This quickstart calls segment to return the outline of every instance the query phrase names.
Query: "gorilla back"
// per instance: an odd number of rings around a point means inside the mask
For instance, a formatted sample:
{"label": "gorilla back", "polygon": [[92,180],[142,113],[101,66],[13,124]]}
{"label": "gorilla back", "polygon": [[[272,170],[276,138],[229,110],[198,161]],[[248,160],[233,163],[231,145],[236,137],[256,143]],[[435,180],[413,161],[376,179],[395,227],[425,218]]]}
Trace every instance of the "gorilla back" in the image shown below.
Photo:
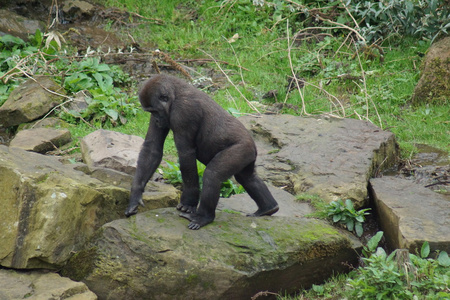
{"label": "gorilla back", "polygon": [[[236,179],[246,190],[258,206],[258,210],[249,216],[271,215],[278,211],[278,205],[265,184],[255,173],[256,147],[251,135],[239,121],[228,113],[206,94],[178,78],[166,75],[156,75],[144,84],[139,94],[139,98],[143,109],[151,113],[151,117],[148,131],[138,159],[137,168],[132,185],[129,205],[125,213],[128,217],[135,214],[139,204],[143,205],[142,194],[146,184],[162,160],[164,141],[169,131],[173,131],[174,139],[178,154],[183,183],[183,188],[180,203],[176,208],[181,211],[180,216],[190,220],[189,229],[197,229],[210,223],[214,220],[216,207],[219,199],[221,183],[234,175]],[[200,196],[198,176],[196,163],[197,159],[206,166],[203,178],[203,189]]]}

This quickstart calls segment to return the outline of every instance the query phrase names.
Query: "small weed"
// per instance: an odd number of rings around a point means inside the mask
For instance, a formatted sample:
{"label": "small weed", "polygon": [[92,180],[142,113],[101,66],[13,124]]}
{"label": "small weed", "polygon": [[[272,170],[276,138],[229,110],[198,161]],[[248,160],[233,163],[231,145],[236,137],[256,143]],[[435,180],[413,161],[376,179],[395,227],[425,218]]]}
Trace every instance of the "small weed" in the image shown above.
{"label": "small weed", "polygon": [[[167,182],[172,184],[176,186],[181,186],[183,181],[182,180],[182,176],[180,168],[178,163],[171,162],[166,160],[168,167],[161,168],[162,173],[163,177]],[[240,185],[236,184],[230,179],[229,179],[221,184],[220,197],[227,198],[235,194],[240,194],[245,192],[245,189]],[[206,166],[201,163],[197,161],[197,168],[199,177],[199,181],[200,189],[202,189],[203,183],[203,176]]]}
{"label": "small weed", "polygon": [[229,209],[224,209],[221,211],[227,213],[232,214],[236,214],[241,215],[241,214],[240,212]]}
{"label": "small weed", "polygon": [[301,193],[296,196],[297,201],[305,201],[310,203],[315,209],[316,210],[312,213],[307,215],[307,217],[309,217],[321,219],[325,219],[328,217],[327,212],[328,203],[325,202],[320,196],[315,194]]}
{"label": "small weed", "polygon": [[340,223],[344,225],[348,230],[352,232],[354,231],[358,237],[361,237],[363,233],[363,227],[362,225],[365,220],[364,216],[370,214],[366,212],[371,208],[363,209],[356,211],[352,201],[348,199],[344,202],[340,199],[341,200],[331,202],[327,208],[327,216],[332,218],[333,223]]}

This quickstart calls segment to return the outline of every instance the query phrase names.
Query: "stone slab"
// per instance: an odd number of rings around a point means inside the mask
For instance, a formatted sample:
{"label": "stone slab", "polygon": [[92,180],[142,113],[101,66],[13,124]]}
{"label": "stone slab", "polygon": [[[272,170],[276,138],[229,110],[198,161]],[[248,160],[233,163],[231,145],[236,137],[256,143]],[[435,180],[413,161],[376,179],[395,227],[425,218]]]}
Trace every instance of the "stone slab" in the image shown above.
{"label": "stone slab", "polygon": [[390,246],[394,249],[404,248],[413,253],[420,249],[424,241],[428,241],[432,250],[438,250],[450,252],[450,197],[432,191],[411,181],[394,177],[386,177],[380,178],[370,179],[370,189],[373,196],[375,206],[378,214],[380,225]]}

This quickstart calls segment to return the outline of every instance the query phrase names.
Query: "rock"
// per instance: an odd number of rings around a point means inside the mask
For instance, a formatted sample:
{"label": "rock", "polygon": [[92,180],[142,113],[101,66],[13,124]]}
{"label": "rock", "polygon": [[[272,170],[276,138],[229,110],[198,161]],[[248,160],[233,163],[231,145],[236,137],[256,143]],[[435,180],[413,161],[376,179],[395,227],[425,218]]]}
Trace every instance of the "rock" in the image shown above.
{"label": "rock", "polygon": [[[291,194],[278,188],[269,185],[269,190],[277,201],[280,208],[276,215],[278,217],[302,217],[313,212],[313,210],[308,203],[299,201]],[[233,212],[240,213],[245,216],[246,214],[255,212],[258,209],[256,204],[247,193],[232,195],[230,198],[223,198],[219,201],[218,210],[226,212]]]}
{"label": "rock", "polygon": [[[179,203],[180,191],[171,185],[153,181],[149,181],[147,184],[142,198],[145,204],[145,210],[148,210],[165,207],[175,207]],[[103,182],[130,190],[133,178],[131,175],[111,169],[105,168],[96,168],[91,172],[89,171],[90,176]]]}
{"label": "rock", "polygon": [[0,297],[1,300],[17,299],[28,299],[32,300],[43,299],[52,299],[57,300],[61,299],[86,300],[96,300],[97,296],[89,290],[85,284],[80,282],[76,282],[61,276],[55,273],[51,273],[43,271],[22,272],[11,270],[0,269]]}
{"label": "rock", "polygon": [[54,150],[70,142],[71,140],[71,134],[69,130],[65,129],[37,128],[33,129],[28,129],[20,131],[13,139],[10,143],[10,147],[20,148],[24,150],[36,152],[41,153],[45,153],[49,151]]}
{"label": "rock", "polygon": [[83,250],[77,253],[61,272],[75,280],[82,280],[101,299],[248,299],[260,291],[291,293],[320,282],[334,273],[347,271],[349,264],[357,264],[357,254],[354,242],[324,221],[299,217],[269,217],[251,218],[232,213],[218,212],[214,222],[198,231],[187,230],[188,221],[179,217],[177,211],[173,208],[153,210],[138,214],[128,219],[117,220],[104,225],[99,231],[94,240]]}
{"label": "rock", "polygon": [[69,113],[76,116],[76,115],[80,115],[87,109],[89,105],[86,99],[88,98],[86,91],[80,91],[75,94],[73,100],[65,105],[66,108]]}
{"label": "rock", "polygon": [[135,171],[140,150],[144,140],[141,137],[100,129],[82,138],[80,142],[83,159],[91,170],[98,167],[106,167],[133,175]]}
{"label": "rock", "polygon": [[36,121],[29,123],[24,123],[20,125],[19,124],[18,130],[30,129],[37,128],[66,128],[70,126],[69,124],[62,120],[56,117],[48,117],[46,118],[40,119]]}
{"label": "rock", "polygon": [[[39,268],[56,269],[64,264],[74,251],[80,250],[98,228],[110,221],[124,217],[124,213],[129,197],[129,189],[112,186],[74,169],[75,165],[64,165],[56,158],[0,145],[0,185],[2,209],[0,211],[0,265],[5,267],[23,269]],[[166,207],[178,201],[178,194],[173,192],[174,199],[169,199],[168,193],[164,193],[162,199],[153,194],[155,204],[151,203],[148,207]],[[170,186],[170,190],[175,189]]]}
{"label": "rock", "polygon": [[260,117],[247,116],[239,118],[252,133],[258,148],[257,172],[264,180],[272,182],[273,185],[283,187],[293,194],[307,193],[317,194],[329,202],[339,199],[350,199],[354,201],[357,208],[368,204],[367,183],[369,179],[382,170],[395,164],[399,155],[398,147],[393,134],[382,130],[369,122],[352,119],[340,119],[325,117],[298,117],[290,115],[264,115]]}
{"label": "rock", "polygon": [[29,34],[34,34],[38,28],[41,32],[44,32],[46,27],[44,22],[41,22],[37,20],[33,20],[25,18],[9,10],[0,9],[0,35],[8,34],[19,37],[23,39],[27,39]]}
{"label": "rock", "polygon": [[412,98],[412,103],[416,105],[424,103],[440,103],[444,104],[449,102],[450,96],[450,37],[446,37],[441,40],[431,45],[431,46],[424,60],[422,70],[422,75],[414,91]]}
{"label": "rock", "polygon": [[95,11],[95,6],[86,1],[76,0],[65,0],[62,4],[62,10],[64,17],[64,21],[71,23],[85,19],[91,19]]}
{"label": "rock", "polygon": [[392,177],[370,179],[370,189],[373,195],[374,202],[378,215],[380,225],[388,242],[392,249],[399,249],[404,248],[413,253],[420,249],[424,241],[428,241],[432,250],[438,250],[450,252],[450,197],[434,192],[408,180]]}
{"label": "rock", "polygon": [[59,94],[65,94],[64,90],[48,77],[36,78],[37,82],[30,79],[16,88],[10,95],[6,102],[0,107],[0,126],[6,127],[13,126],[32,121],[46,114],[54,107],[62,102],[63,97],[49,92],[43,88],[45,88]]}

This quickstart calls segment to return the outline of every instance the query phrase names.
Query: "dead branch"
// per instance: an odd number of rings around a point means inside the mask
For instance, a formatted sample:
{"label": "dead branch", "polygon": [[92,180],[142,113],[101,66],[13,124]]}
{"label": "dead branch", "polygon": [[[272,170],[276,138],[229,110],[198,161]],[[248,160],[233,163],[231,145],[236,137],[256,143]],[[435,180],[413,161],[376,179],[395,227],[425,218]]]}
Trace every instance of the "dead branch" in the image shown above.
{"label": "dead branch", "polygon": [[172,59],[169,55],[159,50],[156,50],[151,53],[155,56],[156,56],[173,67],[174,69],[179,71],[180,72],[186,77],[190,80],[192,81],[192,78],[188,72],[179,64]]}

